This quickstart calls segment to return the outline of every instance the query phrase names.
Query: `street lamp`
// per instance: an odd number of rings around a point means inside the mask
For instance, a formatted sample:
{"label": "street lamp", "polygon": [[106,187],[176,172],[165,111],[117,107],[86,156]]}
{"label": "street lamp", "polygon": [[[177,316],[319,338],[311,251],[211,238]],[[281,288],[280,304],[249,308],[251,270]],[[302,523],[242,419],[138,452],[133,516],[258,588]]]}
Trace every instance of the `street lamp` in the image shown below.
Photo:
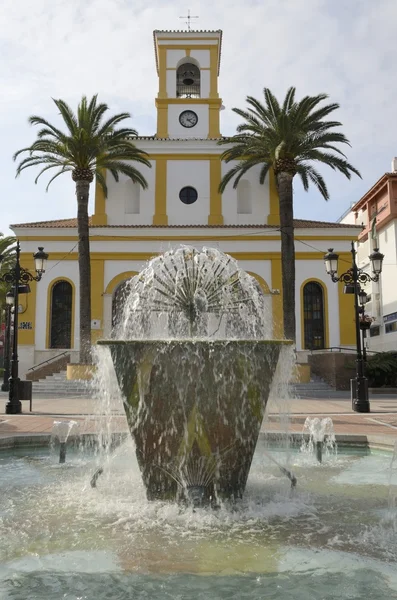
{"label": "street lamp", "polygon": [[[45,270],[48,257],[43,248],[39,247],[37,252],[33,255],[35,262],[36,277],[20,265],[20,244],[18,239],[16,250],[16,261],[14,267],[0,276],[0,280],[13,286],[14,323],[13,332],[10,348],[12,343],[11,362],[9,369],[12,375],[9,378],[9,401],[6,405],[6,414],[18,414],[22,412],[22,406],[19,399],[20,393],[20,380],[18,374],[18,303],[19,293],[25,293],[30,291],[29,282],[36,281],[40,281]],[[0,254],[0,264],[3,257]]]}
{"label": "street lamp", "polygon": [[1,388],[2,391],[9,391],[10,362],[11,333],[12,315],[13,310],[14,296],[12,291],[7,292],[5,297],[6,301],[5,312],[5,326],[4,355],[4,365],[3,382]]}
{"label": "street lamp", "polygon": [[360,284],[365,284],[371,281],[377,282],[382,271],[382,263],[384,256],[377,247],[369,257],[371,263],[373,275],[364,272],[357,267],[356,258],[356,253],[354,242],[351,242],[352,266],[348,271],[338,276],[338,260],[339,256],[331,248],[324,257],[325,267],[333,282],[343,281],[346,286],[354,286],[355,312],[356,346],[356,376],[355,380],[351,380],[352,407],[354,411],[359,412],[366,413],[370,412],[370,405],[368,395],[368,385],[367,380],[364,374],[364,362],[362,348],[360,321],[360,315],[364,310],[364,306],[366,299],[366,294],[360,289]]}

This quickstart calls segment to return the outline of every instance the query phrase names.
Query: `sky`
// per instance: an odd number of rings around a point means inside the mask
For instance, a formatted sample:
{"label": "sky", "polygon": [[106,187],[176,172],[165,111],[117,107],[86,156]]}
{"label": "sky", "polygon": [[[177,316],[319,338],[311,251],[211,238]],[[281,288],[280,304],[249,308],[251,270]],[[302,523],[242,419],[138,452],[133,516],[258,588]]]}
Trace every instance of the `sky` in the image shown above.
{"label": "sky", "polygon": [[352,203],[357,201],[391,166],[391,160],[397,153],[396,0],[192,0],[190,4],[160,0],[29,0],[3,0],[0,4],[0,162],[2,190],[0,202],[0,231],[9,234],[8,224],[72,217],[77,214],[74,187],[69,175],[58,178],[47,193],[45,176],[35,185],[35,170],[29,168],[16,180],[12,155],[16,150],[29,146],[35,138],[35,128],[28,124],[28,115],[38,114],[58,125],[58,117],[52,98],[62,98],[75,109],[81,96],[98,93],[100,101],[107,103],[113,113],[127,111],[133,116],[128,123],[142,135],[152,135],[156,128],[156,111],[154,103],[158,85],[155,63],[152,32],[156,29],[186,29],[183,17],[189,8],[192,15],[200,15],[194,25],[196,29],[223,29],[223,42],[219,89],[225,109],[221,114],[221,131],[223,135],[233,134],[240,118],[231,111],[233,107],[244,108],[247,94],[263,99],[263,88],[268,87],[281,99],[291,85],[297,87],[297,98],[326,92],[331,102],[340,103],[340,109],[333,115],[344,124],[342,129],[352,145],[345,148],[349,161],[362,173],[362,180],[355,176],[350,181],[329,169],[322,169],[332,198],[326,203],[315,190],[305,193],[298,181],[294,185],[295,217],[335,221]]}

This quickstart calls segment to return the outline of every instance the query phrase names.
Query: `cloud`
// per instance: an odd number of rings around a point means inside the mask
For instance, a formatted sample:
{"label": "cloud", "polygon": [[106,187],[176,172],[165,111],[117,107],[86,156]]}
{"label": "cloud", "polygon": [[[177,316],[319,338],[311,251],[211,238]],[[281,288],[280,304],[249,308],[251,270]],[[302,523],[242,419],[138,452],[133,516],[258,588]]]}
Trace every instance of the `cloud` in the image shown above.
{"label": "cloud", "polygon": [[[349,160],[362,171],[363,179],[346,180],[340,175],[324,170],[331,194],[331,201],[327,204],[313,191],[306,195],[296,183],[296,215],[322,219],[336,219],[352,201],[356,201],[389,168],[392,156],[397,153],[397,120],[395,116],[395,100],[397,93],[394,56],[397,3],[393,0],[378,0],[377,4],[355,0],[343,3],[326,0],[229,0],[198,1],[191,8],[192,14],[200,15],[196,28],[222,29],[224,33],[219,87],[226,109],[222,114],[222,130],[224,134],[232,133],[238,120],[231,109],[235,106],[243,107],[248,94],[261,98],[263,86],[269,87],[281,98],[289,86],[296,85],[298,96],[324,92],[341,105],[338,116],[352,145],[348,152]],[[88,95],[98,92],[101,100],[108,103],[112,111],[127,110],[133,114],[133,125],[142,135],[155,132],[156,114],[154,104],[157,87],[152,30],[185,28],[179,16],[187,13],[184,5],[155,0],[149,5],[143,0],[35,0],[34,4],[26,0],[3,0],[0,18],[1,83],[0,114],[2,189],[2,219],[0,229],[6,230],[8,223],[70,216],[76,213],[72,181],[59,179],[46,195],[44,182],[34,187],[34,173],[25,172],[18,180],[14,180],[15,167],[10,158],[14,151],[29,144],[35,133],[27,124],[27,117],[34,112],[55,121],[57,117],[51,97],[61,97],[74,106],[84,92]]]}

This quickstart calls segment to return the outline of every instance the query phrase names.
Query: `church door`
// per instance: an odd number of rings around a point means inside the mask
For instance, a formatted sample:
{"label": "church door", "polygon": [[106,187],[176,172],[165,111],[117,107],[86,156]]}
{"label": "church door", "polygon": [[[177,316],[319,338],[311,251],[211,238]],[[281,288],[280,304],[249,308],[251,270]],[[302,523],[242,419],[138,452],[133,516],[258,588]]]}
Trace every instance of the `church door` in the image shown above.
{"label": "church door", "polygon": [[323,349],[325,345],[324,318],[324,309],[323,290],[321,285],[316,282],[308,282],[304,287],[303,293],[304,313],[304,349]]}
{"label": "church door", "polygon": [[50,333],[50,348],[71,349],[72,317],[73,291],[72,286],[69,282],[63,280],[55,283],[52,288],[51,295],[51,310]]}

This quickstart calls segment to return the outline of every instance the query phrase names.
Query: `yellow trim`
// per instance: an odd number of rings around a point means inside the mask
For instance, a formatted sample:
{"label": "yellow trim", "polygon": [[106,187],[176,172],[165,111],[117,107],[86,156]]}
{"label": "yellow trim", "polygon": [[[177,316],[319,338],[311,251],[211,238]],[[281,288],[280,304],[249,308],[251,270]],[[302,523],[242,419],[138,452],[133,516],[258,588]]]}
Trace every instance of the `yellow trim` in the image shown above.
{"label": "yellow trim", "polygon": [[155,105],[158,109],[161,106],[172,104],[185,104],[189,105],[200,104],[220,107],[222,104],[222,100],[219,98],[170,98],[172,97],[167,98],[159,97],[155,99]]}
{"label": "yellow trim", "polygon": [[219,159],[221,154],[211,153],[205,153],[201,154],[195,153],[188,154],[178,153],[155,153],[153,154],[149,154],[149,159],[152,160],[210,160],[215,158],[221,162]]}
{"label": "yellow trim", "polygon": [[271,274],[272,290],[279,290],[280,294],[272,296],[273,335],[273,339],[280,339],[284,338],[283,317],[282,290],[282,281],[281,258],[280,254],[271,260]]}
{"label": "yellow trim", "polygon": [[221,162],[216,159],[209,160],[210,178],[210,214],[208,218],[208,225],[223,225],[222,204],[222,196],[219,191],[219,187],[221,180]]}
{"label": "yellow trim", "polygon": [[94,258],[91,261],[91,320],[99,320],[101,323],[101,328],[97,330],[91,330],[91,340],[93,344],[99,339],[103,337],[104,318],[103,305],[104,275],[104,260],[98,260]]}
{"label": "yellow trim", "polygon": [[305,326],[304,317],[304,288],[307,283],[313,282],[318,283],[321,287],[323,294],[323,314],[324,338],[324,342],[325,348],[329,348],[329,327],[328,290],[326,284],[321,280],[317,278],[308,278],[301,284],[300,291],[300,305],[301,327],[301,348],[305,350],[305,337],[304,324]]}
{"label": "yellow trim", "polygon": [[158,47],[158,61],[159,67],[158,71],[159,77],[159,87],[158,98],[167,98],[166,65],[166,46]]}
{"label": "yellow trim", "polygon": [[114,277],[113,278],[107,285],[106,287],[105,294],[112,294],[112,296],[114,292],[121,283],[133,277],[134,276],[138,275],[138,271],[128,271],[126,272],[120,273]]}
{"label": "yellow trim", "polygon": [[[354,299],[354,294],[344,294],[345,283],[341,282],[335,285],[338,285],[339,323],[340,339],[340,346],[355,346],[356,342],[355,322]],[[339,275],[346,271],[348,267],[345,263],[350,262],[351,267],[351,254],[349,253],[340,254],[339,267]],[[341,260],[343,257],[345,260]]]}
{"label": "yellow trim", "polygon": [[[94,213],[91,218],[92,225],[107,225],[106,203],[106,199],[105,194],[101,186],[100,186],[96,180],[95,187],[95,209]],[[106,181],[106,170],[103,170],[102,173]]]}
{"label": "yellow trim", "polygon": [[163,139],[168,137],[168,105],[164,106],[159,106],[157,110],[157,131],[156,136]]}
{"label": "yellow trim", "polygon": [[[217,53],[219,52],[219,44],[200,44],[196,45],[191,45],[190,50],[209,50],[216,47]],[[182,43],[180,44],[162,44],[158,45],[158,53],[161,49],[172,50],[186,50]],[[215,38],[207,38],[213,40],[218,40]],[[186,40],[180,40],[185,43],[186,43]],[[196,38],[199,39],[206,39],[204,38]]]}
{"label": "yellow trim", "polygon": [[67,277],[59,276],[54,279],[48,284],[47,293],[47,299],[46,322],[46,332],[45,345],[46,349],[50,349],[50,335],[51,325],[52,303],[52,291],[54,286],[57,282],[64,281],[68,282],[72,287],[72,300],[71,323],[71,348],[69,349],[74,349],[75,314],[76,292],[75,285],[73,281]]}
{"label": "yellow trim", "polygon": [[[216,33],[215,35],[211,37],[207,36],[192,36],[192,37],[188,34],[186,35],[189,35],[188,42],[192,40],[214,40],[219,42],[220,38],[220,34]],[[156,41],[165,40],[170,41],[168,40],[180,41],[186,43],[188,39],[181,37],[172,37],[164,36],[158,37],[156,34]],[[166,46],[166,44],[156,44],[159,46]],[[197,46],[192,45],[192,49],[193,49]],[[184,33],[188,33],[186,32],[181,32]]]}
{"label": "yellow trim", "polygon": [[[28,330],[24,329],[18,329],[18,345],[35,345],[36,309],[36,305],[37,285],[41,285],[34,281],[29,283],[31,292],[28,294],[19,294],[19,304],[24,307],[23,313],[18,313],[18,326],[22,322],[28,322],[32,323],[32,329]],[[23,267],[33,273],[35,273],[35,267],[33,258],[31,253],[27,256],[21,256],[21,262]]]}
{"label": "yellow trim", "polygon": [[[107,241],[111,242],[116,241],[158,241],[159,239],[167,241],[189,240],[208,241],[214,240],[219,241],[278,241],[281,239],[280,235],[271,235],[267,236],[263,235],[228,235],[220,236],[218,231],[215,235],[192,235],[188,234],[184,236],[178,235],[154,235],[144,236],[124,235],[114,236],[96,235],[90,236],[90,241]],[[52,236],[19,236],[19,241],[39,241],[44,243],[47,241],[60,241],[77,242],[78,236]],[[295,241],[347,241],[356,240],[356,236],[295,236]],[[325,254],[325,250],[318,251]],[[262,227],[266,230],[266,224]],[[26,256],[31,256],[27,252]]]}
{"label": "yellow trim", "polygon": [[267,218],[267,224],[272,225],[280,225],[279,197],[276,182],[276,180],[273,169],[270,169],[269,176],[269,214]]}
{"label": "yellow trim", "polygon": [[167,160],[163,158],[156,159],[155,188],[155,213],[153,216],[153,225],[167,225],[168,223],[166,197],[167,199]]}
{"label": "yellow trim", "polygon": [[254,272],[248,271],[247,272],[248,274],[255,278],[258,282],[264,294],[270,294],[270,289],[267,283],[261,276]]}
{"label": "yellow trim", "polygon": [[210,91],[209,98],[218,98],[219,94],[218,93],[218,56],[219,50],[218,45],[214,45],[210,47]]}
{"label": "yellow trim", "polygon": [[220,114],[219,107],[215,106],[209,106],[209,129],[208,138],[218,138],[221,136],[220,131]]}
{"label": "yellow trim", "polygon": [[[91,252],[91,259],[106,260],[139,260],[137,261],[147,260],[154,256],[162,254],[158,252],[105,252]],[[228,251],[227,253],[239,260],[281,260],[280,251],[258,252],[238,252]],[[296,252],[296,260],[323,260],[324,255],[322,251],[320,252]],[[78,256],[78,252],[68,253],[66,256],[64,252],[55,252],[50,255],[51,260],[77,260]],[[343,263],[342,268],[345,268],[348,261],[343,257],[349,257],[349,253],[338,253]],[[213,236],[212,240],[219,240],[219,237]],[[187,240],[187,237],[181,237],[180,240]],[[158,240],[162,239],[159,236]]]}

